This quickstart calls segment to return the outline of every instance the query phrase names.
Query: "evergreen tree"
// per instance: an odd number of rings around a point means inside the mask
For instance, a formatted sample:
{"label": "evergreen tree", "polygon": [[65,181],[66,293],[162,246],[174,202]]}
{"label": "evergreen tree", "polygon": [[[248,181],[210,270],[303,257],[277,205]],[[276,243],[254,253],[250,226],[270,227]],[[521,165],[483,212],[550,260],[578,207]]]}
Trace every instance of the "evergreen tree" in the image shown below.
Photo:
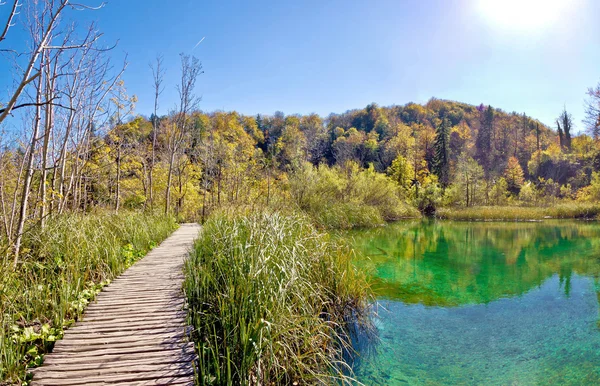
{"label": "evergreen tree", "polygon": [[268,147],[269,143],[268,141],[269,139],[269,133],[268,128],[263,118],[260,114],[257,114],[256,119],[255,117],[256,124],[258,131],[262,132],[263,134],[263,141],[259,142],[257,146],[262,150],[264,154],[267,154],[269,149]]}
{"label": "evergreen tree", "polygon": [[532,129],[535,130],[536,140],[536,149],[538,152],[541,151],[540,138],[540,134],[541,134],[540,130],[539,123],[536,122],[534,125],[532,122]]}
{"label": "evergreen tree", "polygon": [[[562,129],[564,133],[564,146],[569,152],[571,149],[571,139],[572,119],[571,114],[568,113],[565,108],[561,114],[559,118],[559,120],[562,124]],[[559,127],[560,129],[560,124]]]}
{"label": "evergreen tree", "polygon": [[448,186],[450,179],[449,150],[449,144],[450,122],[445,117],[436,129],[436,136],[434,144],[434,158],[432,164],[433,171],[438,177],[438,179],[443,188]]}
{"label": "evergreen tree", "polygon": [[480,105],[479,109],[480,113],[480,125],[475,144],[477,149],[476,158],[483,168],[487,179],[489,175],[491,167],[491,162],[493,158],[492,151],[493,125],[494,119],[494,111],[490,105],[486,108]]}
{"label": "evergreen tree", "polygon": [[558,119],[556,123],[558,128],[557,131],[558,132],[560,148],[563,149],[565,145],[564,136],[563,131],[561,127],[560,119]]}

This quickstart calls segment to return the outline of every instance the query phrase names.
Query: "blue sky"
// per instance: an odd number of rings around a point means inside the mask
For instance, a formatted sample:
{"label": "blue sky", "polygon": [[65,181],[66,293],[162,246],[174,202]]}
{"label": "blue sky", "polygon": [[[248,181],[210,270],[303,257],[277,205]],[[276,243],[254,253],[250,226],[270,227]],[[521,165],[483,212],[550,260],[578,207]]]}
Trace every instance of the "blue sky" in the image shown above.
{"label": "blue sky", "polygon": [[[111,0],[103,10],[81,13],[76,16],[98,21],[106,42],[120,40],[114,54],[117,58],[127,51],[130,63],[125,79],[129,93],[139,96],[138,113],[149,114],[152,110],[152,79],[148,65],[158,52],[164,55],[167,72],[161,109],[164,113],[175,104],[180,52],[192,53],[202,61],[205,73],[199,79],[197,93],[202,96],[201,109],[208,111],[217,109],[236,110],[246,114],[269,113],[279,110],[287,114],[316,112],[322,115],[363,107],[371,102],[386,105],[425,102],[432,96],[475,104],[484,103],[510,111],[524,112],[551,125],[565,104],[580,129],[586,89],[600,81],[600,22],[600,0],[526,0],[322,1],[283,1]],[[203,36],[205,41],[193,49]]]}

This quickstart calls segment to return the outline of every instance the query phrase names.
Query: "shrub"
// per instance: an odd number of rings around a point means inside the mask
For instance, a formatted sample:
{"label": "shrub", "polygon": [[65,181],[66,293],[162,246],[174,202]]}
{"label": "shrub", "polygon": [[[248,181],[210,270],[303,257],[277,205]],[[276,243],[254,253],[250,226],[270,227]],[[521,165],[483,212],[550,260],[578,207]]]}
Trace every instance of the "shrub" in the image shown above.
{"label": "shrub", "polygon": [[401,188],[391,179],[383,174],[377,172],[371,167],[367,169],[361,169],[356,163],[348,162],[342,167],[336,166],[331,168],[325,165],[316,166],[306,163],[290,176],[289,185],[291,195],[299,208],[310,216],[318,226],[326,228],[343,228],[362,227],[383,225],[386,221],[390,221],[408,217],[419,217],[419,213],[407,204],[400,194]]}

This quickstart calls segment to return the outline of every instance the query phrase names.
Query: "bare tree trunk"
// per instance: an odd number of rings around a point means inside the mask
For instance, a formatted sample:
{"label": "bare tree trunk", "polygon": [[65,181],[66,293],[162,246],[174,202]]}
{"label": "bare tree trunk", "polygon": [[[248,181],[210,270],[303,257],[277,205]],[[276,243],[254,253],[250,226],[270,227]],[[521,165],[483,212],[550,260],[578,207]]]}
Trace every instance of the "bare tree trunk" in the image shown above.
{"label": "bare tree trunk", "polygon": [[[145,160],[141,162],[142,166],[142,175],[140,179],[144,193],[144,198],[149,197],[149,185],[150,183],[149,178],[151,178],[149,174],[147,165],[146,164]],[[147,200],[144,200],[144,209],[145,211],[148,203]],[[139,157],[143,159],[143,155],[139,155],[141,156]]]}
{"label": "bare tree trunk", "polygon": [[10,240],[9,228],[8,221],[8,215],[7,215],[5,199],[4,188],[3,184],[1,185],[0,186],[0,197],[1,201],[2,209],[3,224],[6,237]]}
{"label": "bare tree trunk", "polygon": [[203,223],[205,222],[206,214],[206,189],[204,189],[203,192],[203,200],[202,209],[201,222]]}
{"label": "bare tree trunk", "polygon": [[267,207],[269,206],[270,202],[270,185],[271,185],[270,181],[271,177],[271,172],[270,167],[269,165],[267,176]]}
{"label": "bare tree trunk", "polygon": [[222,171],[220,163],[219,166],[218,170],[217,189],[217,204],[220,205],[221,203],[221,187]]}
{"label": "bare tree trunk", "polygon": [[[42,229],[45,227],[45,220],[47,213],[47,177],[48,151],[51,131],[53,126],[53,107],[51,104],[46,106],[45,111],[45,125],[44,138],[42,150],[42,156],[40,190],[41,199],[40,216],[40,225]],[[46,85],[45,96],[46,100],[53,100],[54,94],[56,67],[57,60],[52,71],[50,70],[49,53],[46,51],[46,75],[45,80]]]}
{"label": "bare tree trunk", "polygon": [[153,175],[155,163],[155,155],[157,138],[158,124],[158,116],[159,98],[163,90],[162,85],[164,72],[162,69],[162,64],[163,60],[161,56],[157,56],[156,61],[156,67],[151,66],[152,72],[153,72],[155,96],[154,101],[154,108],[152,141],[151,158],[151,162],[149,170],[149,195],[150,207],[153,208]]}
{"label": "bare tree trunk", "polygon": [[117,167],[116,176],[116,187],[115,208],[115,212],[118,213],[120,204],[120,190],[121,168],[121,145],[119,144],[117,148],[116,169]]}
{"label": "bare tree trunk", "polygon": [[175,151],[174,149],[171,153],[170,161],[169,162],[168,177],[166,190],[165,197],[165,215],[169,215],[170,206],[171,186],[172,182],[172,178],[173,166],[175,158]]}
{"label": "bare tree trunk", "polygon": [[37,106],[33,126],[33,130],[31,140],[30,150],[26,164],[25,179],[23,185],[19,214],[19,220],[17,226],[16,237],[14,244],[14,258],[13,267],[16,268],[18,261],[24,227],[27,215],[27,208],[33,174],[33,164],[38,134],[41,122],[42,81],[39,81],[36,97]]}
{"label": "bare tree trunk", "polygon": [[183,170],[179,171],[178,172],[178,189],[179,191],[176,208],[176,215],[179,216],[179,214],[182,208],[183,204],[183,195],[184,197],[183,190],[183,175],[185,168]]}
{"label": "bare tree trunk", "polygon": [[14,237],[13,228],[14,230],[17,209],[18,203],[19,205],[18,199],[19,191],[18,187],[21,186],[22,179],[29,153],[32,150],[28,147],[21,161],[18,178],[17,179],[16,188],[13,193],[11,212],[11,216],[9,224],[9,232],[10,236],[9,239],[12,239]]}

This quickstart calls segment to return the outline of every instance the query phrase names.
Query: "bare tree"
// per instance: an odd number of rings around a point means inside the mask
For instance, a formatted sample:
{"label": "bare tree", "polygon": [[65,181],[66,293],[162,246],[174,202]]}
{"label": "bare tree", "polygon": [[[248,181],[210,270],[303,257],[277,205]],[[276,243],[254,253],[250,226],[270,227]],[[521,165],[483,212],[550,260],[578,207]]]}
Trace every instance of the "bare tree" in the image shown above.
{"label": "bare tree", "polygon": [[179,105],[167,132],[167,144],[169,155],[169,162],[167,184],[165,195],[165,214],[168,214],[170,209],[171,187],[174,167],[177,155],[189,134],[189,129],[190,113],[196,109],[200,100],[194,93],[195,86],[198,76],[203,73],[200,61],[196,58],[184,54],[180,54],[181,60],[181,79],[177,89],[179,96]]}
{"label": "bare tree", "polygon": [[595,88],[589,88],[587,92],[588,97],[585,103],[585,116],[584,123],[592,136],[596,139],[600,139],[600,83],[598,83]]}
{"label": "bare tree", "polygon": [[116,85],[118,86],[113,90],[114,96],[111,100],[115,106],[115,113],[112,117],[114,121],[114,128],[112,131],[112,137],[116,147],[115,164],[116,162],[116,178],[115,201],[115,212],[118,212],[120,207],[121,187],[121,166],[123,158],[123,147],[127,141],[127,133],[124,127],[124,119],[132,113],[135,107],[136,97],[129,97],[126,93],[123,80],[119,80]]}
{"label": "bare tree", "polygon": [[[32,127],[30,141],[23,165],[24,173],[20,198],[18,219],[14,235],[14,267],[18,262],[22,238],[25,228],[35,166],[34,161],[38,151],[39,141],[42,140],[41,157],[41,175],[40,188],[38,192],[42,206],[40,214],[41,225],[46,216],[47,176],[50,145],[54,123],[54,106],[63,107],[58,101],[57,79],[63,75],[63,66],[59,65],[59,59],[62,52],[68,50],[76,51],[92,47],[101,35],[91,27],[86,38],[74,44],[70,35],[73,29],[66,33],[57,31],[61,14],[66,7],[81,9],[93,9],[84,5],[72,4],[67,0],[50,0],[42,3],[33,2],[28,16],[28,28],[32,43],[32,50],[19,82],[9,101],[4,109],[0,110],[0,123],[15,109],[27,106],[35,106],[35,111]],[[17,100],[29,84],[35,84],[35,97],[33,102],[17,104]],[[8,25],[11,25],[17,4],[13,9]],[[44,125],[43,135],[39,137],[43,121]],[[55,42],[62,34],[62,40]]]}
{"label": "bare tree", "polygon": [[[27,215],[27,209],[34,169],[33,165],[34,161],[35,150],[37,145],[39,129],[41,124],[42,114],[41,104],[43,92],[42,85],[42,81],[38,79],[36,94],[36,105],[34,121],[32,126],[31,143],[27,158],[25,165],[25,176],[22,191],[19,214],[19,219],[16,231],[16,238],[14,244],[14,267],[17,266],[24,227]],[[40,72],[42,66],[40,64]]]}
{"label": "bare tree", "polygon": [[[1,42],[6,39],[6,37],[10,28],[14,26],[13,22],[14,18],[18,13],[17,11],[18,9],[21,5],[18,0],[14,0],[9,15],[5,24],[5,26],[0,35],[0,42]],[[6,3],[2,4],[3,5]]]}
{"label": "bare tree", "polygon": [[[81,48],[81,44],[57,46],[53,46],[53,39],[55,30],[60,22],[60,16],[67,7],[78,9],[97,9],[105,6],[102,4],[98,7],[92,7],[79,4],[71,4],[69,0],[53,1],[45,1],[42,12],[35,17],[32,22],[37,23],[36,28],[36,37],[26,65],[19,82],[11,97],[3,109],[0,109],[0,123],[2,123],[11,112],[16,109],[29,106],[34,106],[47,104],[53,102],[41,100],[34,103],[17,104],[17,102],[27,85],[28,85],[41,75],[41,69],[34,71],[41,55],[45,50],[60,49],[74,49]],[[2,36],[4,37],[12,24],[12,20],[19,5],[16,1]],[[94,40],[98,39],[101,35],[97,35]],[[34,4],[34,9],[37,9],[37,4]]]}
{"label": "bare tree", "polygon": [[155,161],[156,144],[157,140],[157,134],[159,126],[158,110],[159,106],[159,98],[165,88],[162,86],[164,75],[163,62],[163,58],[161,55],[157,55],[155,65],[150,65],[152,71],[154,84],[154,110],[152,122],[153,129],[152,136],[151,161],[149,171],[149,195],[150,207],[153,208],[153,176]]}

